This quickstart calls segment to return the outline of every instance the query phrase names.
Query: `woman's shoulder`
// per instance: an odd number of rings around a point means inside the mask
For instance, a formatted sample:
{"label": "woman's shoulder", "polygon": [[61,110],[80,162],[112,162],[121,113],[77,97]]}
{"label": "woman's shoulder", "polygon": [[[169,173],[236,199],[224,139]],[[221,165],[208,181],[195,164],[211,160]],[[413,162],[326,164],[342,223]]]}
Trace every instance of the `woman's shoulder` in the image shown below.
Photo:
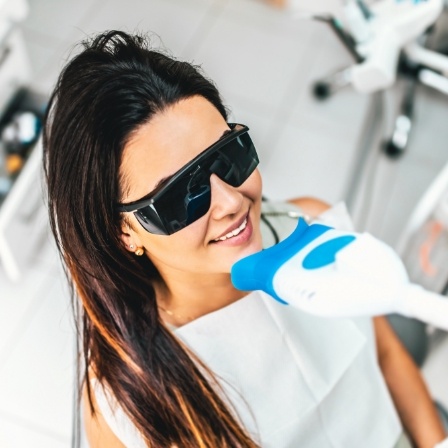
{"label": "woman's shoulder", "polygon": [[296,228],[298,219],[302,218],[309,222],[313,221],[316,217],[329,208],[329,205],[322,201],[307,196],[302,198],[296,198],[285,201],[275,201],[267,200],[262,202],[261,219],[261,231],[263,242],[263,247],[267,248],[289,236]]}
{"label": "woman's shoulder", "polygon": [[288,200],[287,202],[294,205],[298,208],[303,211],[303,213],[307,215],[311,218],[315,218],[329,209],[331,205],[317,198],[311,197],[297,197]]}
{"label": "woman's shoulder", "polygon": [[339,229],[339,230],[354,231],[355,226],[344,202],[340,202],[332,206],[325,201],[309,196],[292,198],[286,201],[274,201],[268,200],[262,202],[262,218],[261,229],[264,247],[266,248],[282,240],[292,233],[297,224],[297,219],[301,217],[309,223],[315,222]]}
{"label": "woman's shoulder", "polygon": [[326,211],[331,208],[331,205],[317,198],[311,197],[296,197],[282,201],[270,200],[264,200],[262,203],[262,213],[264,212],[268,214],[278,212],[296,211],[298,215],[304,216],[307,220],[311,220],[315,218]]}
{"label": "woman's shoulder", "polygon": [[[84,384],[82,394],[83,416],[85,432],[90,448],[101,448],[106,446],[112,448],[124,448],[129,446],[133,448],[143,448],[147,446],[141,434],[118,402],[109,386],[101,382],[97,377],[92,369]],[[89,381],[90,388],[87,388],[86,381]]]}
{"label": "woman's shoulder", "polygon": [[106,446],[112,448],[124,448],[125,446],[115,434],[112,430],[104,415],[104,404],[102,407],[98,402],[99,397],[101,402],[101,393],[97,379],[91,379],[90,394],[88,392],[87,384],[84,384],[82,393],[83,415],[83,422],[86,436],[91,448]]}

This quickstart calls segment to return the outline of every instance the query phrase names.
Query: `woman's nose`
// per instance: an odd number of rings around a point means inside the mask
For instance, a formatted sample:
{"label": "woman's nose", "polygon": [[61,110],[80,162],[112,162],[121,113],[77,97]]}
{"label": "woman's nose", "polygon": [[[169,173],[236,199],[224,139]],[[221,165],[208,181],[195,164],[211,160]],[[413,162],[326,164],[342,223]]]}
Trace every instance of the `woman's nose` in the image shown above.
{"label": "woman's nose", "polygon": [[222,180],[215,174],[212,174],[210,178],[211,194],[211,204],[210,209],[212,217],[217,220],[229,215],[237,214],[241,210],[243,203],[243,196],[237,188],[233,187]]}

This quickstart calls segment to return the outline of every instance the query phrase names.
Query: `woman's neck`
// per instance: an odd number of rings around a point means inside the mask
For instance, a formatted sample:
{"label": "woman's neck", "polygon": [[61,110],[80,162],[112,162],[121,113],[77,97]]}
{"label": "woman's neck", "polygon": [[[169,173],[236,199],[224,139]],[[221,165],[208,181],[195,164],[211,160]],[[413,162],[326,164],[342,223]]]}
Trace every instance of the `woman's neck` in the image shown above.
{"label": "woman's neck", "polygon": [[190,272],[187,278],[183,278],[182,274],[176,277],[171,276],[167,282],[156,286],[156,295],[159,308],[163,320],[169,324],[179,327],[188,323],[202,316],[218,310],[235,302],[247,294],[234,288],[230,280],[230,274],[216,274],[205,277],[203,275],[193,276],[193,279]]}

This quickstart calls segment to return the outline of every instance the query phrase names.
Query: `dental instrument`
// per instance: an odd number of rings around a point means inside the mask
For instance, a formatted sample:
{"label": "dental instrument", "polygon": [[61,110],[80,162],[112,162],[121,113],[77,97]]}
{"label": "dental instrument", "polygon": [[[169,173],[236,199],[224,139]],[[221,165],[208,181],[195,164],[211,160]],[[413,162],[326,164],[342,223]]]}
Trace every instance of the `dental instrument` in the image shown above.
{"label": "dental instrument", "polygon": [[371,316],[396,313],[423,321],[442,329],[448,330],[448,301],[441,295],[428,291],[417,285],[410,283],[404,265],[393,249],[367,233],[353,233],[342,231],[320,224],[308,224],[301,218],[294,232],[285,240],[270,248],[244,258],[234,264],[231,271],[232,282],[236,288],[244,291],[263,290],[282,303],[296,307],[305,312],[325,317],[346,318],[361,316]]}

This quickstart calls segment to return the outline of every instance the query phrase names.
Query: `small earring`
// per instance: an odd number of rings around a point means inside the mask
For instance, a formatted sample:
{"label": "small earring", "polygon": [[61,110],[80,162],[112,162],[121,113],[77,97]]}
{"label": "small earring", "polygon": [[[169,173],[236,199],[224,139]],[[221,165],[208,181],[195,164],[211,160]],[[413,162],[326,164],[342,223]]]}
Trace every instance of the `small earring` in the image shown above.
{"label": "small earring", "polygon": [[132,244],[128,247],[131,249],[134,249],[135,246]]}
{"label": "small earring", "polygon": [[142,256],[144,253],[144,251],[142,247],[140,247],[136,249],[134,253],[135,253],[136,256]]}

